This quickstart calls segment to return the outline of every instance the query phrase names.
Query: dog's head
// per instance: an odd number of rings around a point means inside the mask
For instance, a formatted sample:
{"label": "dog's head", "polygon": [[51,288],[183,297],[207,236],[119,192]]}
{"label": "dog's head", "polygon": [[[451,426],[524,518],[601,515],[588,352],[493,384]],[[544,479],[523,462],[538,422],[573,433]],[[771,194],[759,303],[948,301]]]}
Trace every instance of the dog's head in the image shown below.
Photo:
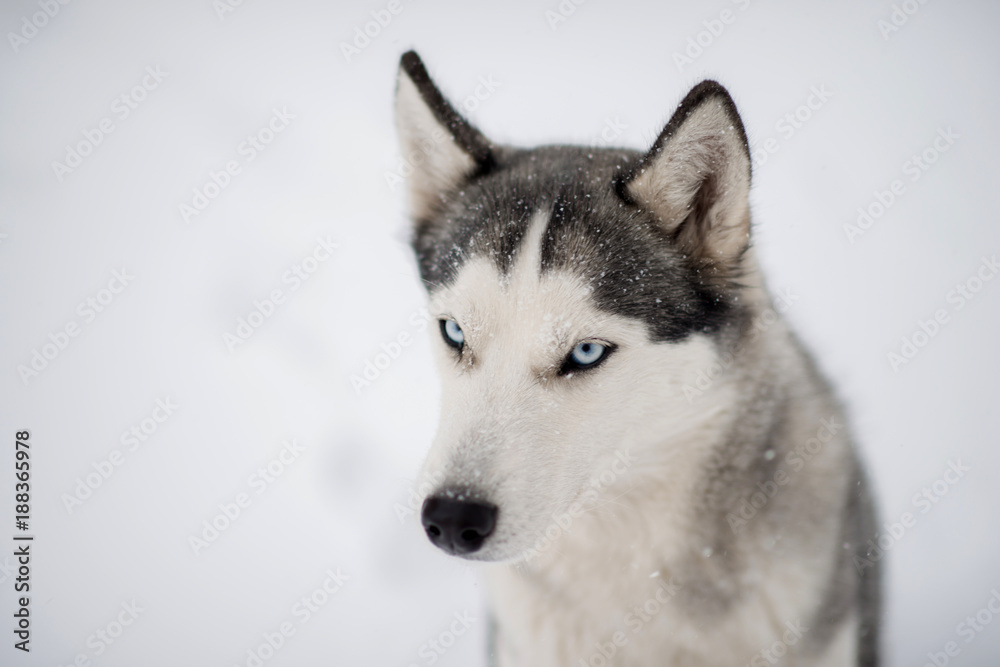
{"label": "dog's head", "polygon": [[[553,522],[571,520],[596,490],[611,488],[632,474],[631,463],[696,434],[711,418],[711,403],[693,407],[684,387],[716,357],[716,342],[744,309],[737,286],[749,240],[750,156],[743,126],[728,92],[712,80],[699,84],[684,99],[647,154],[627,150],[556,146],[528,150],[494,145],[454,110],[430,79],[418,56],[410,51],[401,60],[395,111],[404,160],[413,168],[408,181],[416,253],[435,321],[433,342],[443,378],[442,421],[421,476],[427,493],[421,517],[430,540],[447,552],[475,560],[514,561],[526,557]],[[687,484],[703,451],[682,451],[669,465],[679,487]]]}

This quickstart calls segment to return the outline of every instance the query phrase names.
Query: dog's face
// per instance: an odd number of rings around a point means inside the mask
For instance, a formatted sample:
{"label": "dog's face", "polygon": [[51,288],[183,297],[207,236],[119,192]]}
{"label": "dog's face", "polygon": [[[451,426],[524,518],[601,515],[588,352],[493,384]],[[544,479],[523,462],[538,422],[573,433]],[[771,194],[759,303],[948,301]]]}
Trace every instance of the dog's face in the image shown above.
{"label": "dog's face", "polygon": [[[594,500],[596,488],[620,485],[632,474],[631,465],[653,449],[685,441],[712,415],[693,409],[683,388],[717,356],[714,339],[739,319],[743,308],[734,285],[748,241],[749,156],[744,131],[728,93],[712,81],[698,85],[687,97],[647,155],[625,150],[554,147],[526,150],[494,146],[453,110],[430,80],[415,53],[404,55],[397,90],[397,122],[405,157],[415,167],[409,181],[411,212],[415,222],[414,245],[437,327],[435,346],[443,382],[441,424],[421,476],[428,492],[421,517],[430,540],[447,552],[475,560],[514,561],[527,557],[548,527]],[[671,458],[671,475],[690,478],[705,451],[681,451]]]}

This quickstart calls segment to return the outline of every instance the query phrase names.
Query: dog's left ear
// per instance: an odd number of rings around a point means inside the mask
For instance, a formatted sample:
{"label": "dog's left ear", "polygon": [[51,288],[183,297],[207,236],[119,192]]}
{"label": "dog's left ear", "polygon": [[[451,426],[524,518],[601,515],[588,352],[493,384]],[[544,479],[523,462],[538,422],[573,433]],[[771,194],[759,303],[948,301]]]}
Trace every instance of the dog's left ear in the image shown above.
{"label": "dog's left ear", "polygon": [[714,81],[706,80],[694,87],[683,100],[649,151],[633,169],[616,182],[616,190],[622,198],[652,212],[681,249],[698,264],[725,271],[733,269],[749,243],[750,222],[748,198],[751,173],[751,161],[746,133],[733,101],[724,87]]}
{"label": "dog's left ear", "polygon": [[412,171],[409,180],[410,213],[417,222],[431,217],[444,196],[472,177],[489,171],[494,166],[494,156],[490,142],[473,126],[456,112],[430,78],[424,65],[415,51],[409,51],[401,57],[396,94],[395,113],[403,160],[410,164]]}

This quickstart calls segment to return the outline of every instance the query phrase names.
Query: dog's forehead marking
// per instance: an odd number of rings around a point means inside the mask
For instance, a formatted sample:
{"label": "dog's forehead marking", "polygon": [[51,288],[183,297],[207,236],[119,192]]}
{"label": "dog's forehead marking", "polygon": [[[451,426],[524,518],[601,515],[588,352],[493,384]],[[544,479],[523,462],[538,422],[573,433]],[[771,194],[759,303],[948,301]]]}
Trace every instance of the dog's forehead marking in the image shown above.
{"label": "dog's forehead marking", "polygon": [[550,219],[550,211],[538,210],[532,217],[520,245],[520,249],[514,260],[512,270],[508,273],[510,282],[527,285],[538,285],[541,281],[542,273],[541,268],[542,245],[545,233],[549,225]]}
{"label": "dog's forehead marking", "polygon": [[[598,309],[591,299],[593,291],[575,271],[542,269],[543,247],[552,211],[543,209],[534,213],[508,270],[504,271],[486,257],[474,255],[465,263],[452,283],[435,295],[431,306],[442,316],[455,317],[466,333],[471,348],[481,351],[488,347],[518,346],[547,357],[566,352],[565,348],[578,339],[603,332],[615,321],[621,329],[622,318]],[[636,324],[625,328],[641,328]]]}

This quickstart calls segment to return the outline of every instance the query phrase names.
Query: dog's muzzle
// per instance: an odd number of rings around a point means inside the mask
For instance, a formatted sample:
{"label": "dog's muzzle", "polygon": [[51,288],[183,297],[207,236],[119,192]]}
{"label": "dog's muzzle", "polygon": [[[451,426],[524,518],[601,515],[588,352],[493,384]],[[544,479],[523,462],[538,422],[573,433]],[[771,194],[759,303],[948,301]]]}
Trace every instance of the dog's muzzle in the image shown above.
{"label": "dog's muzzle", "polygon": [[472,553],[480,549],[495,527],[498,512],[497,507],[491,504],[453,499],[437,495],[427,498],[422,507],[422,524],[431,542],[436,546],[452,555],[462,555]]}

